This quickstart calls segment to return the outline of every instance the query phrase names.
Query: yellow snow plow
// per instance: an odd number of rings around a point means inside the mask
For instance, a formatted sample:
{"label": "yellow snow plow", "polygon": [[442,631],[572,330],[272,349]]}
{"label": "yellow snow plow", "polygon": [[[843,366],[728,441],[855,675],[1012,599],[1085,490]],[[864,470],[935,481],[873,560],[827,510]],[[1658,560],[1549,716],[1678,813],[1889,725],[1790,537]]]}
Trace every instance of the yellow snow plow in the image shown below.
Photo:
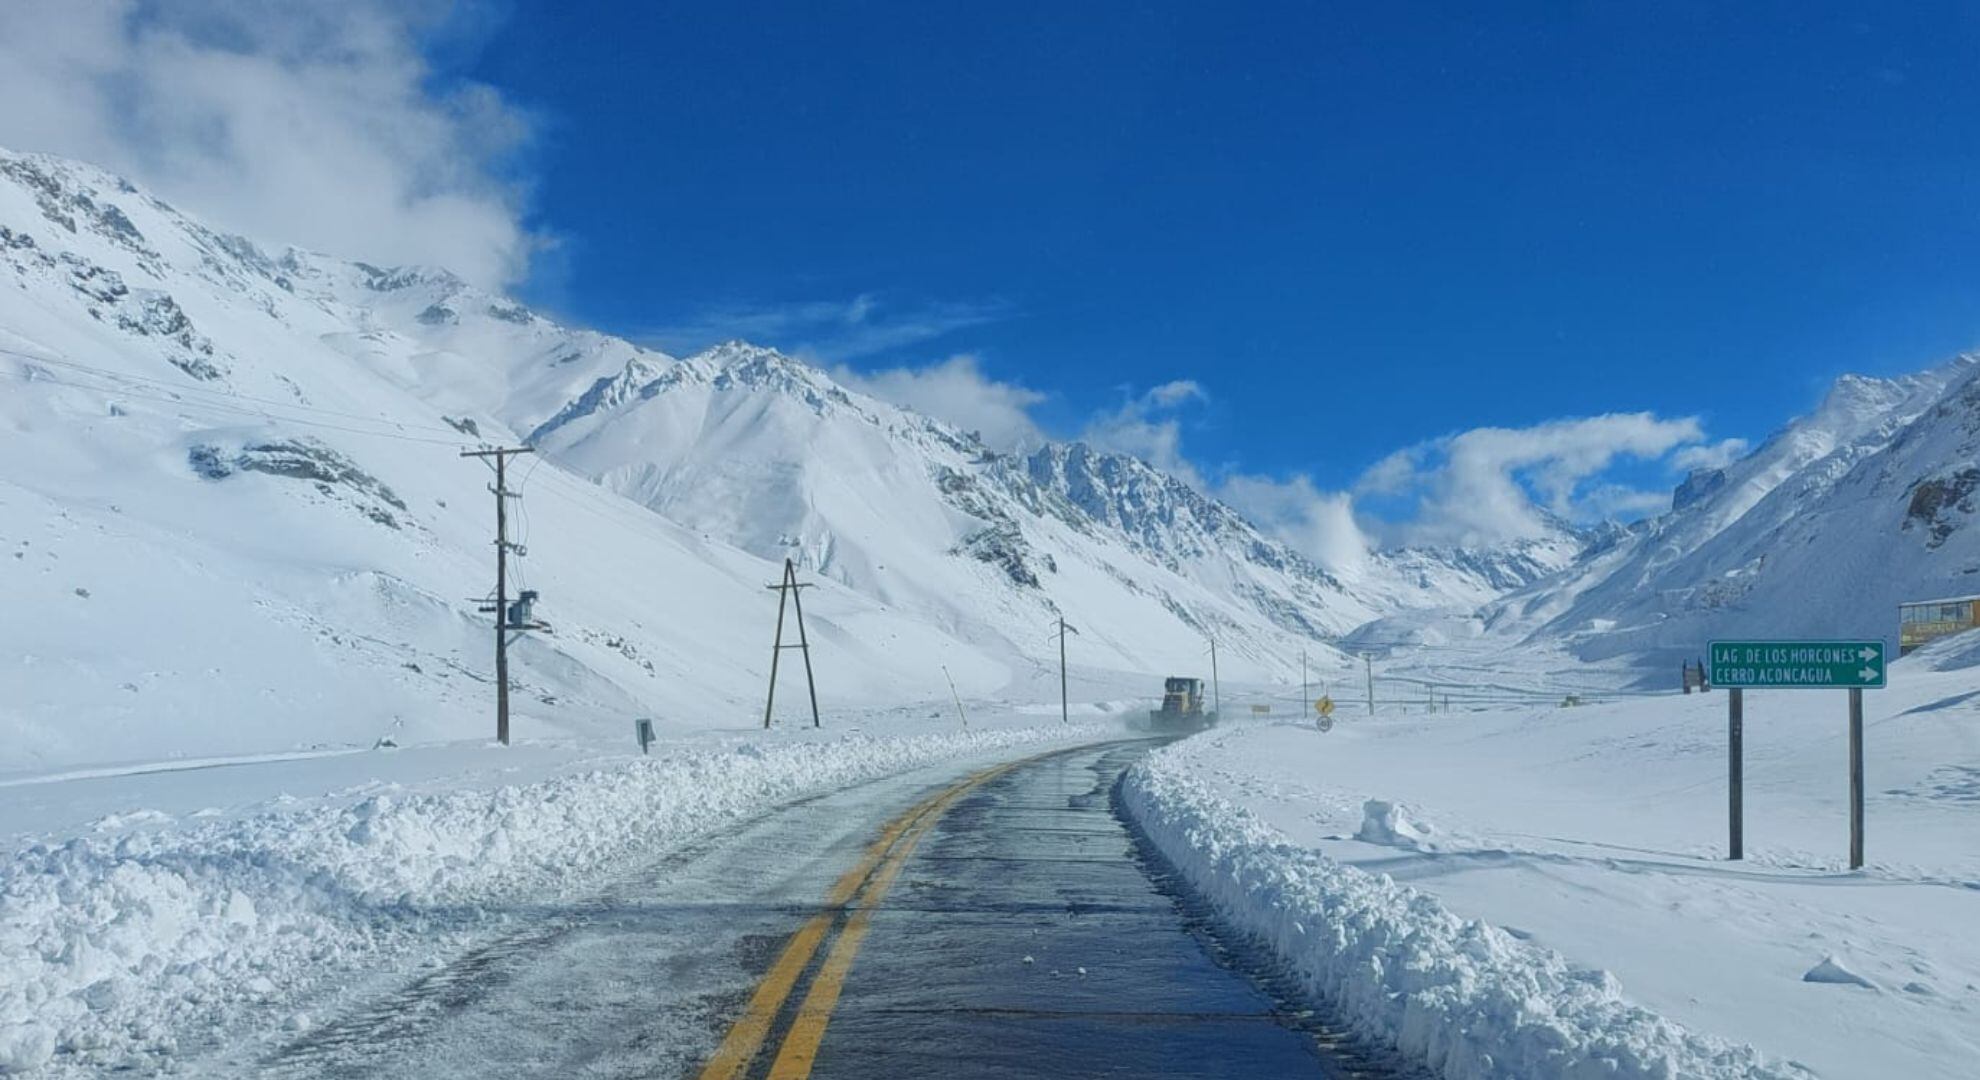
{"label": "yellow snow plow", "polygon": [[1202,730],[1214,724],[1218,718],[1216,712],[1205,709],[1204,680],[1190,677],[1170,677],[1165,680],[1163,701],[1160,708],[1149,713],[1147,724],[1149,730],[1161,732],[1178,732]]}

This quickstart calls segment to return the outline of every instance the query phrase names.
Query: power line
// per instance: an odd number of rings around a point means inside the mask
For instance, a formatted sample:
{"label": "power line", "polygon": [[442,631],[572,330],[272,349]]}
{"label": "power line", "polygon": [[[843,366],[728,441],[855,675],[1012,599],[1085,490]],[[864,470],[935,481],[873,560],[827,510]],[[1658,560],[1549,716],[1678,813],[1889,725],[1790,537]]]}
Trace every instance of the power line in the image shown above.
{"label": "power line", "polygon": [[[177,395],[201,395],[230,399],[271,408],[317,414],[368,423],[390,426],[401,431],[425,431],[458,436],[449,442],[461,442],[459,430],[432,425],[406,422],[385,417],[371,416],[305,404],[268,399],[210,387],[189,386],[161,379],[100,368],[70,360],[52,358],[0,347],[0,353],[42,364],[47,364],[75,370],[109,380],[138,383],[171,393],[175,403],[186,404]],[[78,384],[60,383],[71,387]]]}
{"label": "power line", "polygon": [[[69,380],[45,371],[32,374],[32,381],[183,409],[256,419],[272,424],[297,426],[425,445],[461,446],[467,440],[455,429],[370,416],[311,405],[267,399],[216,388],[189,386],[143,375],[115,371],[73,361],[0,347],[0,353],[36,364],[68,369],[113,384],[107,387]],[[637,530],[664,527],[668,520],[598,484],[586,482],[552,468],[550,494],[609,525]],[[1473,687],[1460,682],[1427,680],[1389,673],[1384,678],[1392,682],[1440,688],[1452,700],[1470,704],[1516,703],[1556,698],[1557,690],[1503,686]],[[1410,651],[1460,649],[1456,644],[1413,641],[1362,641],[1350,643],[1321,640],[1337,650],[1405,649]],[[531,526],[526,508],[518,501],[519,540],[511,546],[519,551],[525,547]],[[1589,700],[1636,696],[1625,692],[1584,688],[1574,695]],[[270,409],[336,418],[393,430],[379,430],[307,417],[270,413]],[[537,457],[513,494],[527,487],[544,460]],[[584,497],[559,489],[565,482],[584,489]],[[148,394],[125,384],[134,383],[160,391]],[[435,432],[449,437],[429,438],[408,431]],[[519,586],[525,579],[520,563],[515,571]],[[1292,700],[1290,696],[1273,695],[1272,700]],[[1062,713],[1066,704],[1062,684]]]}
{"label": "power line", "polygon": [[530,479],[544,460],[542,455],[534,455],[529,468],[515,489],[519,526],[515,550],[518,561],[515,568],[517,588],[519,592],[527,588],[525,564],[522,560],[526,558],[530,521],[526,503],[522,497]]}
{"label": "power line", "polygon": [[259,419],[272,424],[282,424],[338,431],[356,435],[430,445],[460,446],[467,440],[459,437],[450,439],[430,438],[387,431],[370,430],[296,417],[277,416],[249,407],[147,394],[124,388],[110,388],[69,381],[50,375],[42,375],[36,381],[97,393],[112,394],[127,399],[153,402],[180,408],[203,410]]}
{"label": "power line", "polygon": [[[544,490],[550,495],[610,525],[636,530],[664,527],[670,520],[600,485],[575,478],[560,470],[555,469],[545,475],[547,481],[554,481]],[[571,491],[560,490],[559,485],[570,485]]]}

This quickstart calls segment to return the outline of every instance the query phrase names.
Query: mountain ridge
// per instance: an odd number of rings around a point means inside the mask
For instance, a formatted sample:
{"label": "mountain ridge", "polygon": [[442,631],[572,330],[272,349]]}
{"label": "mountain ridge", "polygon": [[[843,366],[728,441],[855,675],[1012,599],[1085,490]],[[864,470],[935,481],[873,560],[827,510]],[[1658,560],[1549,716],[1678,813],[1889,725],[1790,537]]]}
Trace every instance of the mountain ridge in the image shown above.
{"label": "mountain ridge", "polygon": [[[1827,550],[1860,509],[1874,550],[1905,557],[1876,595],[1962,578],[1974,545],[1970,357],[1895,381],[1846,377],[1818,410],[1691,488],[1670,513],[1626,527],[1569,528],[1493,550],[1399,548],[1372,552],[1352,567],[1322,566],[1208,493],[1137,458],[1073,441],[1004,452],[945,422],[846,388],[811,364],[738,341],[681,360],[597,331],[569,328],[435,267],[389,267],[257,244],[205,224],[94,165],[0,150],[0,374],[16,387],[0,403],[0,447],[16,465],[0,481],[12,586],[41,622],[8,638],[0,675],[18,687],[5,718],[35,761],[102,757],[69,723],[85,716],[125,754],[187,746],[259,751],[323,739],[367,742],[383,730],[452,739],[480,730],[487,630],[465,599],[487,589],[489,521],[478,478],[447,451],[480,442],[529,440],[543,451],[521,476],[560,511],[524,515],[531,555],[518,567],[558,629],[520,647],[524,707],[548,728],[599,727],[642,712],[703,724],[747,712],[763,678],[761,588],[788,556],[822,584],[806,610],[840,663],[827,694],[848,702],[943,698],[945,670],[970,695],[1029,694],[1057,654],[1048,628],[1072,621],[1090,686],[1203,669],[1214,636],[1228,677],[1285,683],[1303,649],[1316,670],[1346,670],[1334,643],[1381,640],[1383,624],[1445,625],[1512,647],[1568,646],[1585,660],[1633,656],[1650,672],[1715,619],[1732,626],[1755,604],[1786,604],[1772,545]],[[129,638],[118,628],[180,619],[199,611],[208,641]],[[267,729],[216,726],[210,715],[265,716],[283,717]],[[240,659],[245,673],[212,676],[211,647]],[[54,657],[75,675],[53,683],[30,669]]]}

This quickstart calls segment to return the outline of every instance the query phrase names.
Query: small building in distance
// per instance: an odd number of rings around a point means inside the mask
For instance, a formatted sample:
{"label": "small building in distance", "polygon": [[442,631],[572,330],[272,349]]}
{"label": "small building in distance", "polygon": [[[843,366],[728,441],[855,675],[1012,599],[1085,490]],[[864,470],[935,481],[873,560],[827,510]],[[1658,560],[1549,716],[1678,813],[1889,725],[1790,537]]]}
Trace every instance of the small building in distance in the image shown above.
{"label": "small building in distance", "polygon": [[1905,602],[1900,605],[1900,655],[1904,655],[1934,640],[1980,627],[1980,595],[1922,601]]}

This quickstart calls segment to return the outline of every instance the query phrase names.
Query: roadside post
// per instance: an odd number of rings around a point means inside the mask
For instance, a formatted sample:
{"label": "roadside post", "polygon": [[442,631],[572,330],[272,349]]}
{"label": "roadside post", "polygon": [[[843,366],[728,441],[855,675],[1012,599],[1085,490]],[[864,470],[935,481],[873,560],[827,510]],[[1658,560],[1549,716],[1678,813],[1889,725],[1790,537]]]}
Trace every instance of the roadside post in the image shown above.
{"label": "roadside post", "polygon": [[1864,865],[1863,746],[1862,691],[1886,687],[1886,651],[1882,640],[1780,641],[1712,641],[1709,647],[1710,685],[1728,689],[1730,860],[1743,859],[1743,689],[1751,688],[1814,689],[1845,689],[1849,692],[1849,763],[1850,869],[1859,869]]}
{"label": "roadside post", "polygon": [[640,718],[635,721],[635,735],[643,756],[648,754],[650,745],[654,740],[654,731],[652,719]]}
{"label": "roadside post", "polygon": [[1728,693],[1729,739],[1729,859],[1734,861],[1743,860],[1743,689],[1733,688]]}
{"label": "roadside post", "polygon": [[1850,833],[1850,864],[1852,869],[1861,868],[1864,861],[1863,752],[1863,700],[1861,687],[1851,687],[1849,691],[1850,699],[1849,755],[1851,828]]}

